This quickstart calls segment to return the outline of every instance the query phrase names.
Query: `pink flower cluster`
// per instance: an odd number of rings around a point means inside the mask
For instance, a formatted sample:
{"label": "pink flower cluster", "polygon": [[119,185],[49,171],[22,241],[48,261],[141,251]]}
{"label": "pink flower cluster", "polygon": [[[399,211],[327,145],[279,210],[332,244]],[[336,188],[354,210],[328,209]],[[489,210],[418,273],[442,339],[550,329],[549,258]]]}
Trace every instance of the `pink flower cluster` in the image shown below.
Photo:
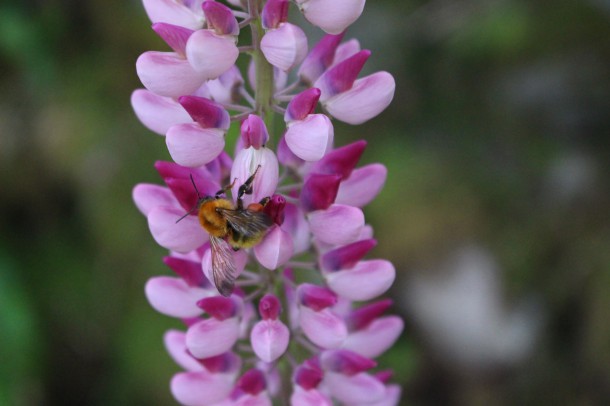
{"label": "pink flower cluster", "polygon": [[[310,50],[303,30],[288,21],[288,0],[227,0],[227,4],[210,0],[142,0],[155,32],[168,44],[171,52],[146,52],[137,59],[136,68],[144,87],[132,93],[132,106],[143,125],[164,137],[173,162],[159,161],[154,166],[166,185],[138,184],[132,193],[137,207],[146,216],[153,239],[169,252],[163,261],[176,275],[152,277],[144,289],[151,306],[161,313],[184,321],[185,331],[169,330],[163,338],[168,352],[184,370],[171,379],[171,393],[183,405],[271,405],[274,399],[284,405],[397,405],[401,388],[390,383],[391,371],[378,370],[374,359],[391,347],[404,329],[400,317],[385,314],[392,302],[387,300],[370,301],[385,293],[394,281],[396,269],[384,259],[364,259],[376,243],[361,211],[382,189],[387,171],[381,163],[356,167],[366,147],[365,140],[335,148],[332,118],[355,125],[375,117],[391,103],[395,87],[394,78],[385,71],[358,78],[370,54],[354,39],[343,42],[344,30],[361,15],[365,0],[295,0],[305,19],[328,33]],[[269,225],[250,248],[228,250],[219,257],[215,240],[204,228],[196,210],[206,196],[216,197],[229,183],[234,204],[250,178],[252,189],[243,193],[243,206],[261,201]],[[232,294],[220,294],[215,279],[220,257],[230,263]],[[233,159],[224,149],[232,122],[240,123]],[[236,64],[242,54],[250,59],[246,82]],[[242,28],[250,26],[249,44],[240,46]]]}

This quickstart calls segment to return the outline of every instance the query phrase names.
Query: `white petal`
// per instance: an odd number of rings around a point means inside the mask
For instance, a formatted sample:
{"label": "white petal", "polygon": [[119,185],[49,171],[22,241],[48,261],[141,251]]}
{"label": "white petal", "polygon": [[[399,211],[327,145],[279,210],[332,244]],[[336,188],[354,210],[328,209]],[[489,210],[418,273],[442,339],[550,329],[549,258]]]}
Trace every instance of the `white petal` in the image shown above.
{"label": "white petal", "polygon": [[146,89],[137,89],[132,93],[131,102],[133,108],[137,116],[146,127],[160,135],[164,135],[171,126],[175,124],[192,122],[193,120],[179,103],[171,98],[160,96]]}
{"label": "white petal", "polygon": [[304,32],[298,26],[288,23],[283,23],[276,29],[267,30],[261,41],[261,49],[265,57],[270,64],[284,71],[288,71],[301,62],[307,54],[307,38]]}

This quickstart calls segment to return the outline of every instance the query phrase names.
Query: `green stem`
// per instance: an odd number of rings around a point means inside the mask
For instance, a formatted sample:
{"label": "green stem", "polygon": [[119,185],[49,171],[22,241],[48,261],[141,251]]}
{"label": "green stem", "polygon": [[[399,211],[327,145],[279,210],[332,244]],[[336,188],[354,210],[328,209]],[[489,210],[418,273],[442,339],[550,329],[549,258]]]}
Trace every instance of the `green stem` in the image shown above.
{"label": "green stem", "polygon": [[248,0],[249,11],[252,18],[251,24],[252,36],[253,55],[256,71],[255,111],[264,121],[271,134],[273,133],[273,111],[272,107],[273,93],[273,69],[264,56],[260,48],[260,42],[264,33],[260,13],[262,6],[262,2],[258,0]]}

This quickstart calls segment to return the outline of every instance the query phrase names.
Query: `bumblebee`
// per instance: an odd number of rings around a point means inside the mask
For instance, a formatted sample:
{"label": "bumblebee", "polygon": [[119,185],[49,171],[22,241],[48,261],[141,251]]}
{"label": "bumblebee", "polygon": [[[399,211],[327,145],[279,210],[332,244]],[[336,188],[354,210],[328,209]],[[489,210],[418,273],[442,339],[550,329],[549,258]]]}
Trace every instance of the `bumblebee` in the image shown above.
{"label": "bumblebee", "polygon": [[238,190],[236,206],[230,200],[220,197],[233,187],[235,180],[212,196],[201,197],[191,175],[191,179],[199,200],[195,207],[176,222],[180,221],[197,209],[199,222],[209,235],[212,259],[212,273],[215,286],[222,295],[227,297],[231,295],[237,275],[237,271],[231,250],[236,251],[242,248],[250,248],[259,243],[273,223],[272,219],[262,211],[270,198],[266,197],[258,203],[252,203],[244,208],[243,201],[243,196],[252,194],[252,184],[259,169],[260,164],[255,171]]}

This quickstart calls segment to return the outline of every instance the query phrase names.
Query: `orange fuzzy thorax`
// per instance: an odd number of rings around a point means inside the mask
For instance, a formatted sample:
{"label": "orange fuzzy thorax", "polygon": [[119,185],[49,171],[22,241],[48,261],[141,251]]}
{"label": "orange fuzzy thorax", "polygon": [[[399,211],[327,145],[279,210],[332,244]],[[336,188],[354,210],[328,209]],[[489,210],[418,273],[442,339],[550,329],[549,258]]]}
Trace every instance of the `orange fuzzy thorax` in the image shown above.
{"label": "orange fuzzy thorax", "polygon": [[226,219],[215,209],[220,208],[232,210],[234,208],[233,204],[228,200],[224,199],[214,199],[205,201],[200,205],[198,216],[200,222],[203,228],[211,235],[216,237],[223,238],[227,235],[228,231]]}

